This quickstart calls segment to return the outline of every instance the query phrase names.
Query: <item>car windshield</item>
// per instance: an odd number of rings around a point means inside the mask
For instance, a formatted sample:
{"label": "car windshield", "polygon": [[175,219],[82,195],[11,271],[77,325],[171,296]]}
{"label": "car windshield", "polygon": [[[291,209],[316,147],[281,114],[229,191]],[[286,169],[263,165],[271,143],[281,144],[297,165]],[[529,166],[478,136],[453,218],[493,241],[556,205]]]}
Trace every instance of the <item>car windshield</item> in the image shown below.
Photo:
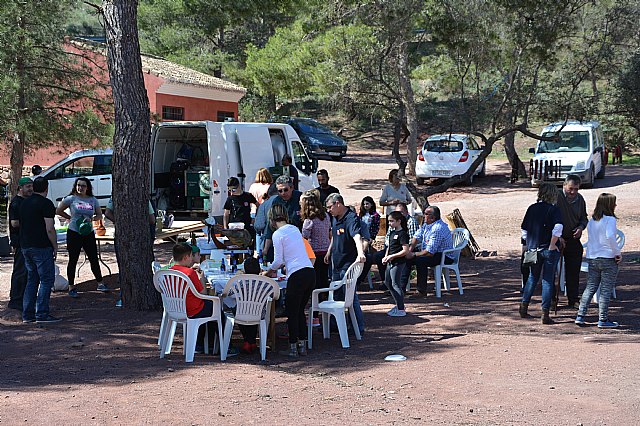
{"label": "car windshield", "polygon": [[[559,135],[559,140],[553,141],[540,141],[538,147],[538,153],[576,152],[589,152],[589,131],[562,131]],[[554,132],[547,132],[542,135],[544,137],[552,137],[557,134]]]}
{"label": "car windshield", "polygon": [[424,146],[424,150],[428,152],[459,152],[463,150],[463,144],[461,141],[444,139],[439,139],[437,140],[429,140],[425,142]]}
{"label": "car windshield", "polygon": [[297,121],[296,124],[301,132],[308,134],[330,134],[333,132],[329,128],[319,123],[311,121]]}

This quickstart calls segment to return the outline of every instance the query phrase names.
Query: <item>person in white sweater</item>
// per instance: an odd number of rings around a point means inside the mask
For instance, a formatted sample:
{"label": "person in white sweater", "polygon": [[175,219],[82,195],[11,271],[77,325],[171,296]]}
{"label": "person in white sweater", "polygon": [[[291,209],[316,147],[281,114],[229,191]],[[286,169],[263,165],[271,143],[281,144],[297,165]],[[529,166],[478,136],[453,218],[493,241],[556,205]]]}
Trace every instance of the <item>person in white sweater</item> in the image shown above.
{"label": "person in white sweater", "polygon": [[617,221],[614,213],[616,205],[616,196],[608,193],[601,193],[598,198],[593,214],[587,225],[588,239],[586,253],[589,268],[588,272],[587,287],[583,293],[575,323],[580,326],[585,325],[585,319],[589,303],[599,286],[600,290],[599,305],[599,315],[598,328],[613,328],[618,327],[619,323],[608,320],[608,309],[611,296],[617,277],[619,265],[621,261],[621,251],[616,241]]}
{"label": "person in white sweater", "polygon": [[305,308],[315,287],[315,272],[306,251],[302,235],[296,226],[288,224],[288,215],[286,207],[280,204],[274,204],[270,209],[268,214],[270,227],[275,230],[272,237],[274,252],[274,259],[271,266],[264,274],[270,277],[275,277],[278,269],[285,265],[288,278],[287,282],[286,303],[286,309],[290,348],[279,353],[291,357],[306,356],[306,343],[307,333],[305,313]]}

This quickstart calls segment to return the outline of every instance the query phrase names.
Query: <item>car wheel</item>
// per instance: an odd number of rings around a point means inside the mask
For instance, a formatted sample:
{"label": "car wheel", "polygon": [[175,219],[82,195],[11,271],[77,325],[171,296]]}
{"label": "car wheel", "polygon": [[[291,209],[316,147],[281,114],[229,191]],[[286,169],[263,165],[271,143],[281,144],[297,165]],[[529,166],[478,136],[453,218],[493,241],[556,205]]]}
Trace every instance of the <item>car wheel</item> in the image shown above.
{"label": "car wheel", "polygon": [[605,164],[603,163],[600,170],[597,174],[596,177],[597,179],[601,179],[605,178],[605,172],[606,174],[605,168]]}
{"label": "car wheel", "polygon": [[477,176],[480,177],[485,177],[486,175],[486,160],[482,162],[481,169]]}
{"label": "car wheel", "polygon": [[425,178],[423,178],[417,177],[416,180],[417,184],[420,185],[424,185],[425,183]]}
{"label": "car wheel", "polygon": [[590,169],[589,178],[588,182],[584,183],[582,186],[582,187],[587,188],[593,188],[595,183],[595,170],[593,166],[593,164]]}

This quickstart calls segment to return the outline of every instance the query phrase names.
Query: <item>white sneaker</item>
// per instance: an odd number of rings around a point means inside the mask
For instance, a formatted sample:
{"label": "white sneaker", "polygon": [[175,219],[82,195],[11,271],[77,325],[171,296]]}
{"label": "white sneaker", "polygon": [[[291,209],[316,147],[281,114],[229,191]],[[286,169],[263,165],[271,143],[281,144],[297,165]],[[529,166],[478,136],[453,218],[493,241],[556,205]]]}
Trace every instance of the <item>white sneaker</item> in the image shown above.
{"label": "white sneaker", "polygon": [[396,308],[395,312],[392,313],[388,313],[389,316],[396,317],[402,317],[406,316],[406,311],[404,310],[400,310]]}

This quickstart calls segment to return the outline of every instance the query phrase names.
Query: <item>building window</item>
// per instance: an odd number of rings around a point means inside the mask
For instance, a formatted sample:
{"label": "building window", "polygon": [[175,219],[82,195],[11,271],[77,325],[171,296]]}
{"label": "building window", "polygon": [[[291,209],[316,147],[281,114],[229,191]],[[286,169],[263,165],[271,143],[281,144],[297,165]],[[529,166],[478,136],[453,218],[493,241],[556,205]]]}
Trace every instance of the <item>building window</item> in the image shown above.
{"label": "building window", "polygon": [[220,122],[229,121],[233,121],[235,120],[235,116],[234,112],[222,111],[218,111],[217,114],[217,121]]}
{"label": "building window", "polygon": [[162,106],[162,119],[164,120],[179,121],[184,120],[184,108],[180,107],[166,106]]}

